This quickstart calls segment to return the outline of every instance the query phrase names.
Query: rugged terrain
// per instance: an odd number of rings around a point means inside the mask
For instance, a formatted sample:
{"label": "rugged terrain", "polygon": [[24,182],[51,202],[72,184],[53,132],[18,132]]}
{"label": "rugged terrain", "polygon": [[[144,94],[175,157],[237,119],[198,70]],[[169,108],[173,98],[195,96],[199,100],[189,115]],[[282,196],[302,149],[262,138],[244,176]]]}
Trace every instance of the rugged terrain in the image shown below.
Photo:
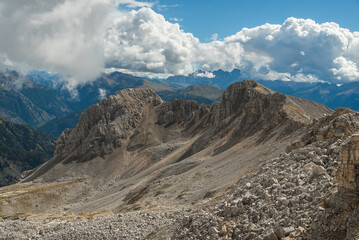
{"label": "rugged terrain", "polygon": [[[126,89],[95,104],[83,112],[76,128],[64,131],[58,140],[54,157],[46,163],[26,174],[21,183],[0,189],[0,212],[4,220],[0,221],[0,234],[6,239],[27,237],[53,239],[63,238],[70,239],[102,238],[109,239],[218,239],[275,239],[288,237],[293,239],[321,239],[326,234],[336,239],[355,239],[356,227],[346,227],[348,222],[353,221],[353,210],[348,209],[339,233],[334,229],[328,229],[321,216],[330,215],[329,221],[335,227],[336,208],[347,207],[343,198],[351,202],[349,197],[338,192],[337,169],[343,158],[343,152],[348,141],[359,129],[359,113],[346,109],[339,109],[335,112],[319,104],[275,92],[251,80],[246,80],[229,86],[223,94],[218,105],[201,105],[193,101],[176,100],[165,103],[154,91],[147,89]],[[339,187],[351,182],[348,177]]]}

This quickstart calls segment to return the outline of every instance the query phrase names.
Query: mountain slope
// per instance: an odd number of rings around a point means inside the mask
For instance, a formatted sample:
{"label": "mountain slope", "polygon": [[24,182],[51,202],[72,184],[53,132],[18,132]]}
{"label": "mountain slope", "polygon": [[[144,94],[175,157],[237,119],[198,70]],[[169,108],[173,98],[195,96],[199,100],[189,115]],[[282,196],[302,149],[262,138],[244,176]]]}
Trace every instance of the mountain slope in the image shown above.
{"label": "mountain slope", "polygon": [[2,186],[12,184],[19,180],[22,172],[36,167],[52,157],[53,152],[55,148],[55,139],[52,137],[44,133],[24,125],[15,124],[0,117],[0,137],[1,135],[0,144],[0,185]]}
{"label": "mountain slope", "polygon": [[[87,109],[81,116],[76,129],[68,129],[59,138],[54,156],[51,160],[29,173],[24,182],[35,180],[46,184],[55,181],[69,181],[86,178],[85,182],[77,182],[69,189],[76,189],[76,193],[70,190],[55,203],[61,205],[69,204],[71,211],[78,212],[89,211],[89,209],[121,211],[145,208],[148,204],[166,206],[185,204],[189,202],[200,202],[208,195],[222,194],[226,186],[234,183],[238,177],[255,167],[258,162],[268,157],[274,157],[284,150],[292,140],[298,139],[302,130],[316,118],[332,112],[331,110],[319,104],[277,93],[250,80],[232,84],[223,94],[218,106],[200,105],[193,101],[176,100],[172,102],[163,102],[153,91],[146,89],[127,89],[107,98]],[[44,211],[49,205],[47,204],[37,211]],[[82,197],[87,199],[85,204]]]}

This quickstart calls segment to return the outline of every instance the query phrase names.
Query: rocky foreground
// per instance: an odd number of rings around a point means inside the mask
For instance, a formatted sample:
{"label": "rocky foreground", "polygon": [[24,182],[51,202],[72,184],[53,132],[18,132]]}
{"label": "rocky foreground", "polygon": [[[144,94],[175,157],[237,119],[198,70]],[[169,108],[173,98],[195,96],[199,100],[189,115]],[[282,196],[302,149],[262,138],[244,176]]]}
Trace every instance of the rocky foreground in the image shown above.
{"label": "rocky foreground", "polygon": [[352,133],[358,130],[358,124],[359,114],[345,109],[340,109],[332,115],[322,119],[310,127],[307,133],[300,142],[294,144],[288,149],[288,153],[283,153],[280,157],[263,161],[257,170],[244,176],[234,185],[228,189],[226,195],[219,199],[213,199],[200,206],[195,206],[190,209],[175,207],[171,209],[150,209],[116,214],[110,213],[106,216],[90,219],[83,216],[70,216],[39,221],[29,220],[21,216],[0,220],[0,233],[1,239],[248,239],[264,239],[268,240],[283,239],[357,239],[355,226],[346,229],[342,229],[339,236],[336,228],[343,227],[343,223],[328,229],[322,219],[328,211],[333,212],[335,206],[330,204],[330,197],[337,194],[338,186],[337,176],[338,162],[342,161],[340,154],[342,149],[351,137]]}

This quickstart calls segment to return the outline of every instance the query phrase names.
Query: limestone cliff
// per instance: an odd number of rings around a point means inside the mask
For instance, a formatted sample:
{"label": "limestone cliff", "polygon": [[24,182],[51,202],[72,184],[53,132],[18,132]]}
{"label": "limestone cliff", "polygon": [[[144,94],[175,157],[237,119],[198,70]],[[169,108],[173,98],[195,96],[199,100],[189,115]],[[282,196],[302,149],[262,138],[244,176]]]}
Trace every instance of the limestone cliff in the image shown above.
{"label": "limestone cliff", "polygon": [[341,148],[340,155],[341,160],[338,167],[338,179],[339,183],[340,191],[345,192],[351,192],[354,196],[359,195],[359,134],[353,134],[349,141],[344,144]]}

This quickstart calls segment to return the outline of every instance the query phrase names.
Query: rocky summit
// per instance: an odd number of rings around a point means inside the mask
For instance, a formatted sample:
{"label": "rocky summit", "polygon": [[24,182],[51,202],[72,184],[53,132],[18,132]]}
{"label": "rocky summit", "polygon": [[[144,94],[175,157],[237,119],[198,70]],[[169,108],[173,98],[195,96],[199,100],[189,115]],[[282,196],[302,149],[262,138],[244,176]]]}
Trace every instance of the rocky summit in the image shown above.
{"label": "rocky summit", "polygon": [[277,93],[251,80],[230,84],[223,94],[218,104],[210,106],[187,100],[164,101],[150,89],[124,89],[83,111],[76,128],[65,130],[59,138],[53,158],[42,165],[25,173],[20,183],[0,189],[0,236],[5,239],[33,238],[38,239],[257,239],[359,239],[358,215],[358,179],[359,113],[348,109],[331,110],[317,103]]}

